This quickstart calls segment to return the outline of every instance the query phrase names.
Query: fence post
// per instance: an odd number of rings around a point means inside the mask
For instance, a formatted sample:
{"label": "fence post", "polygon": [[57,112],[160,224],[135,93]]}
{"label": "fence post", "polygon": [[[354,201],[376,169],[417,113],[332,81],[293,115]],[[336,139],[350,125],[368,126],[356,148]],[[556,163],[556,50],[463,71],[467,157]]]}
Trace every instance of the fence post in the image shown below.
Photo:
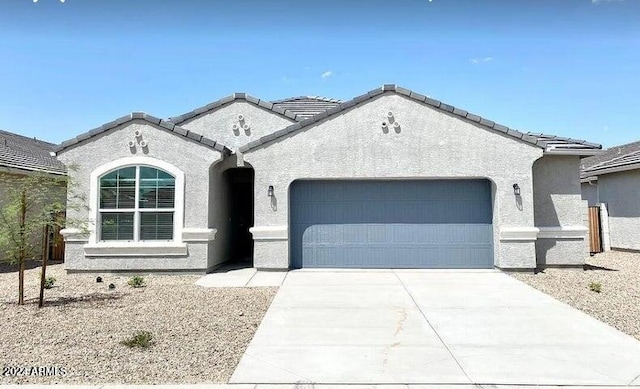
{"label": "fence post", "polygon": [[600,211],[601,233],[601,239],[604,252],[612,250],[611,249],[610,236],[608,218],[608,212],[606,203],[599,203]]}

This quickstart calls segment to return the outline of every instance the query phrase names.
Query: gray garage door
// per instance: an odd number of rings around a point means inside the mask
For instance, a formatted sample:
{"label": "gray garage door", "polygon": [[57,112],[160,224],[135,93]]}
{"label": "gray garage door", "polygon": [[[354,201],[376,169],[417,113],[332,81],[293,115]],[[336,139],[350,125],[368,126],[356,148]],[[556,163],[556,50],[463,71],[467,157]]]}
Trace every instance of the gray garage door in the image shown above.
{"label": "gray garage door", "polygon": [[309,267],[318,268],[334,267],[344,268],[493,268],[491,185],[487,180],[437,180],[337,181],[297,181],[292,184],[290,195],[291,256],[293,268]]}

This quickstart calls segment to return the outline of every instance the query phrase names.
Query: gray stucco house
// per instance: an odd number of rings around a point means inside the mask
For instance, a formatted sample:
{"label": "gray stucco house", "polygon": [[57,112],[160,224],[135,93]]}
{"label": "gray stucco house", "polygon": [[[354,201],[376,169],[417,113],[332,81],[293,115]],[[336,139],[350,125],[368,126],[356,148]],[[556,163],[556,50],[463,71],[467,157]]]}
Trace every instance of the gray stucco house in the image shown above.
{"label": "gray stucco house", "polygon": [[516,131],[481,117],[395,85],[385,85],[346,102],[309,96],[270,102],[240,92],[166,121],[143,113],[132,113],[61,144],[56,151],[60,161],[78,166],[73,178],[87,191],[89,214],[83,215],[93,223],[89,236],[73,229],[66,230],[66,264],[68,271],[130,270],[206,271],[230,260],[246,260],[259,269],[285,269],[305,267],[404,268],[481,268],[528,269],[548,265],[582,265],[587,253],[584,203],[580,192],[580,158],[598,153],[601,146],[584,141]]}
{"label": "gray stucco house", "polygon": [[589,206],[593,206],[601,204],[605,205],[606,214],[601,214],[601,218],[606,218],[606,229],[603,234],[604,246],[607,248],[627,250],[640,250],[640,141],[614,147],[599,155],[583,159],[581,178],[583,199],[587,201]]}

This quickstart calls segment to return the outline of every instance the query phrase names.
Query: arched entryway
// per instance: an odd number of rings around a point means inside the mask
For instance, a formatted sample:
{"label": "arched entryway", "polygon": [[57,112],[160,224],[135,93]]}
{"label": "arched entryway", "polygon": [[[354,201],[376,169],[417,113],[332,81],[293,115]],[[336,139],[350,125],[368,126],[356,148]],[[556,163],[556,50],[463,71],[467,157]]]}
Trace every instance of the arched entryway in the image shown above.
{"label": "arched entryway", "polygon": [[238,167],[226,170],[223,174],[223,178],[227,194],[228,226],[228,233],[225,240],[225,251],[229,264],[235,264],[249,267],[253,266],[253,239],[249,230],[254,224],[254,180],[255,174],[253,168],[247,167]]}

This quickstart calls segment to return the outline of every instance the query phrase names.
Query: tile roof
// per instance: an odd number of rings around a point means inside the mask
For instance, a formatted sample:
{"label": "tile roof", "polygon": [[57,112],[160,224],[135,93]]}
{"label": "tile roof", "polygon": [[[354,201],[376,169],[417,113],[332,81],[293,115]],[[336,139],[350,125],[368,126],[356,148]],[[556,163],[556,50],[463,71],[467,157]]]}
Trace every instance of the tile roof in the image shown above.
{"label": "tile roof", "polygon": [[299,121],[304,120],[335,107],[339,105],[342,102],[340,100],[316,96],[300,96],[274,101],[273,102],[274,106],[295,114],[296,120]]}
{"label": "tile roof", "polygon": [[285,128],[262,137],[240,148],[242,153],[264,145],[277,139],[298,131],[305,127],[337,114],[385,93],[396,93],[426,104],[443,112],[465,119],[485,128],[539,147],[550,153],[570,152],[579,155],[591,155],[602,147],[601,145],[580,140],[536,133],[524,133],[499,124],[466,111],[393,84],[386,84],[381,87],[347,101],[338,104],[331,108]]}
{"label": "tile roof", "polygon": [[259,99],[245,93],[235,93],[208,104],[178,116],[169,118],[168,120],[176,124],[180,124],[193,118],[231,103],[238,100],[247,102],[256,106],[258,106],[292,120],[296,120],[296,113],[288,112],[269,101]]}
{"label": "tile roof", "polygon": [[581,178],[593,177],[604,174],[636,169],[640,169],[640,141],[631,143],[610,148],[599,155],[583,159],[581,165]]}
{"label": "tile roof", "polygon": [[305,120],[319,113],[323,112],[340,104],[340,100],[314,96],[303,96],[284,99],[271,102],[257,98],[245,93],[235,93],[223,98],[178,116],[167,119],[175,124],[179,124],[238,100],[247,102],[265,109],[292,120],[299,121]]}
{"label": "tile roof", "polygon": [[123,124],[137,119],[145,121],[158,126],[164,130],[192,140],[227,155],[231,155],[231,150],[219,143],[194,132],[185,129],[172,122],[161,119],[142,112],[135,112],[124,116],[71,139],[66,141],[55,147],[53,151],[58,152],[62,151],[68,148]]}
{"label": "tile roof", "polygon": [[66,170],[63,164],[50,154],[55,148],[54,144],[5,131],[0,131],[0,166],[17,169],[33,171],[38,171],[56,174],[65,174]]}

